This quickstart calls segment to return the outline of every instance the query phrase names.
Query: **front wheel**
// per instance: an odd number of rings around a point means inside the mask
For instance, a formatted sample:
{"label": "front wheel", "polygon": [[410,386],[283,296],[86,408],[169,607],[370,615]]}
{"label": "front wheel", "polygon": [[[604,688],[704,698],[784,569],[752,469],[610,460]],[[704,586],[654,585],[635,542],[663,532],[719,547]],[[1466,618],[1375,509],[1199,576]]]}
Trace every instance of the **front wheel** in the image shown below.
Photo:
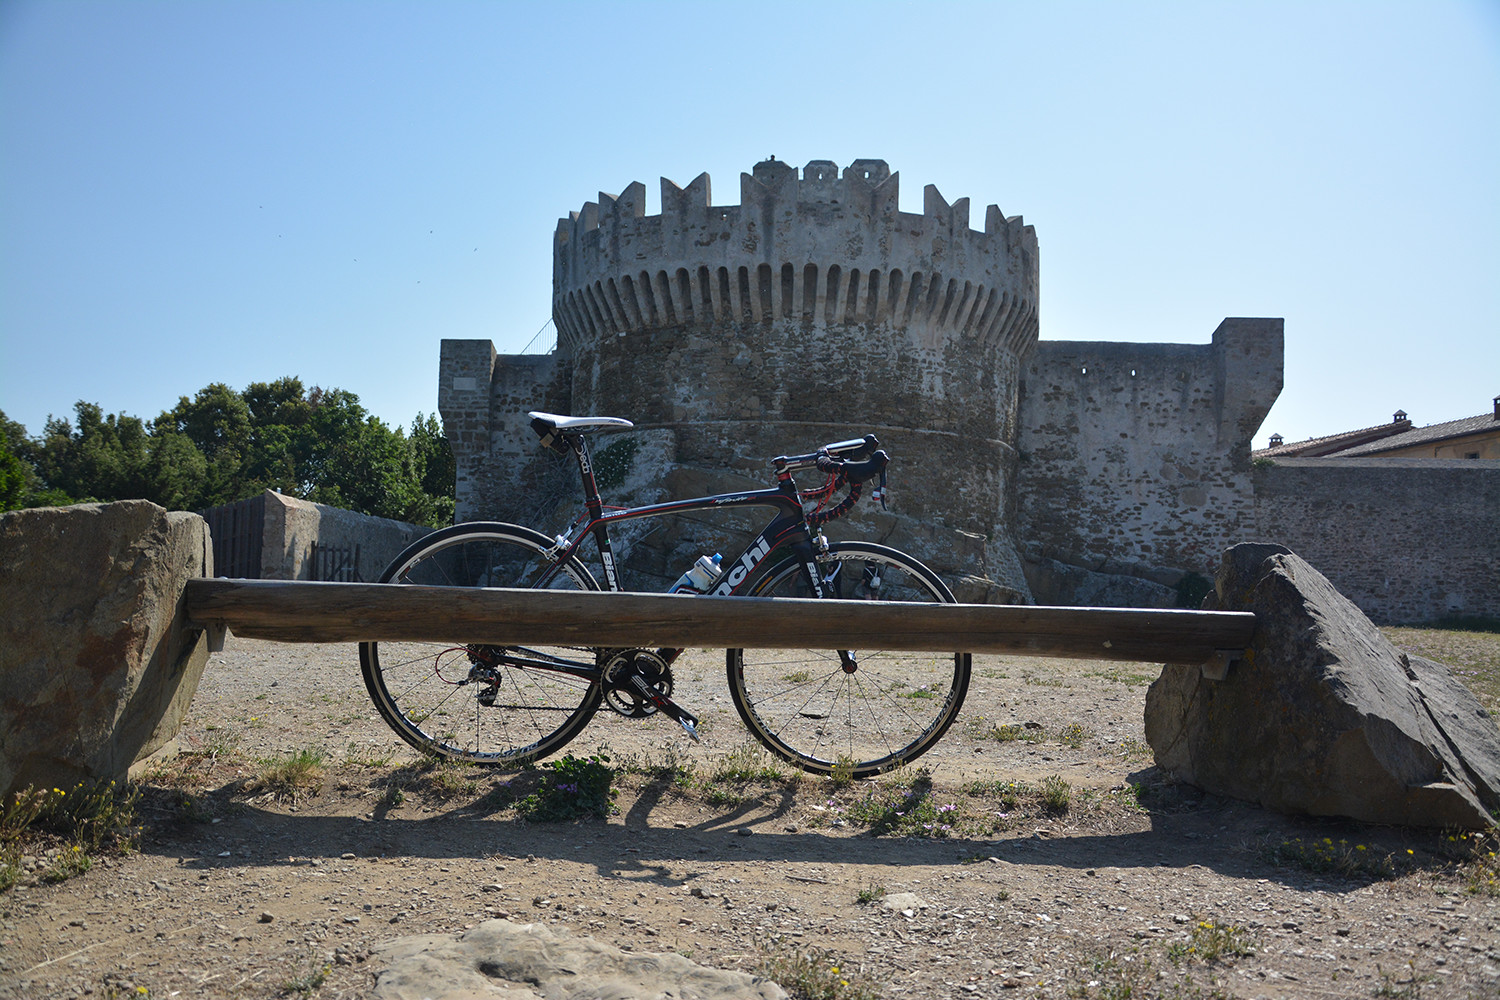
{"label": "front wheel", "polygon": [[[421,751],[475,763],[519,765],[550,755],[572,740],[588,723],[601,702],[601,689],[593,650],[532,646],[501,646],[468,642],[459,634],[448,642],[367,642],[359,645],[365,687],[382,716],[401,738]],[[584,565],[571,558],[561,563],[547,555],[553,540],[528,528],[500,523],[469,523],[447,528],[422,538],[402,552],[385,571],[379,582],[439,586],[599,590],[597,583]]]}
{"label": "front wheel", "polygon": [[[941,738],[961,708],[970,677],[970,655],[871,650],[730,649],[727,657],[728,681],[733,702],[752,735],[779,757],[809,772],[867,777],[899,767],[926,752]],[[954,597],[942,580],[915,558],[884,546],[860,542],[837,542],[817,563],[828,598],[954,604]],[[747,594],[760,597],[811,597],[801,566],[795,560],[770,570]]]}

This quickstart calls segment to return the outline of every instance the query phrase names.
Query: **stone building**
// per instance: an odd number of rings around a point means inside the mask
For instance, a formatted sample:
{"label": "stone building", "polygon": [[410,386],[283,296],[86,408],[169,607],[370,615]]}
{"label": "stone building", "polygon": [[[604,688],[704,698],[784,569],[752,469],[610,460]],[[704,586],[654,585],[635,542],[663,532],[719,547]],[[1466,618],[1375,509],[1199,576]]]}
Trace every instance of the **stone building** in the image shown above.
{"label": "stone building", "polygon": [[[553,315],[558,329],[558,351],[547,359],[496,356],[487,342],[444,342],[440,405],[459,465],[459,517],[527,515],[536,446],[523,414],[534,407],[626,416],[640,428],[633,465],[644,469],[647,490],[674,474],[674,491],[765,485],[770,457],[872,432],[894,457],[895,513],[879,518],[866,513],[856,533],[891,539],[984,585],[984,597],[1018,600],[1028,593],[1013,539],[1018,376],[1037,339],[1038,258],[1035,230],[991,205],[981,230],[970,229],[968,199],[950,204],[929,184],[921,215],[898,210],[899,179],[882,160],[859,160],[845,169],[817,160],[800,170],[772,158],[741,177],[739,205],[713,205],[707,174],[683,188],[663,178],[660,215],[645,214],[645,186],[634,183],[616,198],[603,194],[559,223],[555,238]],[[690,561],[709,535],[657,536],[651,545]]]}
{"label": "stone building", "polygon": [[[528,410],[621,416],[637,422],[636,433],[595,442],[614,498],[630,504],[768,485],[770,457],[873,431],[893,456],[890,512],[863,511],[828,532],[887,542],[927,560],[965,600],[1120,606],[1194,606],[1226,546],[1255,537],[1298,544],[1317,529],[1319,511],[1286,513],[1310,492],[1252,464],[1250,441],[1282,388],[1283,326],[1281,319],[1225,319],[1206,345],[1039,341],[1039,250],[1035,229],[989,205],[982,230],[970,228],[968,199],[949,202],[929,184],[920,215],[898,210],[898,176],[883,161],[811,162],[800,170],[772,158],[741,177],[739,205],[714,205],[707,174],[683,188],[663,178],[659,214],[646,215],[645,187],[637,182],[560,220],[554,240],[553,312],[559,343],[551,355],[498,355],[488,340],[444,340],[438,404],[458,464],[458,518],[511,520],[556,529],[577,504],[575,471],[540,450],[524,416]],[[1357,571],[1356,558],[1378,558],[1367,545],[1313,562],[1369,612],[1413,620],[1453,610],[1494,613],[1500,541],[1458,552],[1478,569],[1419,599]],[[616,538],[634,587],[660,590],[701,552],[733,551],[759,523],[733,517],[633,523]],[[1418,491],[1444,508],[1437,521],[1482,534],[1500,467],[1482,470],[1469,500]],[[1366,507],[1349,507],[1344,541],[1368,528],[1394,484],[1376,476],[1357,486]],[[1413,539],[1427,565],[1446,559],[1442,544]]]}

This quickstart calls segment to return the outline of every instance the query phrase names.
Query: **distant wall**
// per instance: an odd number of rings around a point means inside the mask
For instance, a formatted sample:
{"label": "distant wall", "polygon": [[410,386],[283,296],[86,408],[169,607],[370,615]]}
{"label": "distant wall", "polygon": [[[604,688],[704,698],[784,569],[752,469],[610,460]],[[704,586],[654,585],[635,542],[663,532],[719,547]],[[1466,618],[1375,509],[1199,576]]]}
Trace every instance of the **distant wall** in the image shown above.
{"label": "distant wall", "polygon": [[1253,470],[1256,530],[1261,540],[1283,543],[1319,569],[1335,586],[1378,623],[1422,622],[1450,615],[1500,616],[1500,461],[1380,458],[1366,459],[1278,459]]}
{"label": "distant wall", "polygon": [[351,582],[376,580],[389,562],[414,540],[433,530],[426,527],[362,514],[331,506],[304,501],[268,490],[258,496],[203,512],[212,536],[216,573],[225,577],[295,580],[339,579]]}
{"label": "distant wall", "polygon": [[1225,318],[1206,345],[1144,343],[1041,341],[1023,369],[1020,399],[1018,537],[1029,580],[1039,602],[1057,601],[1054,564],[1115,576],[1133,576],[1170,588],[1189,573],[1211,575],[1223,549],[1254,534],[1255,520],[1250,469],[1250,440],[1282,388],[1283,320]]}

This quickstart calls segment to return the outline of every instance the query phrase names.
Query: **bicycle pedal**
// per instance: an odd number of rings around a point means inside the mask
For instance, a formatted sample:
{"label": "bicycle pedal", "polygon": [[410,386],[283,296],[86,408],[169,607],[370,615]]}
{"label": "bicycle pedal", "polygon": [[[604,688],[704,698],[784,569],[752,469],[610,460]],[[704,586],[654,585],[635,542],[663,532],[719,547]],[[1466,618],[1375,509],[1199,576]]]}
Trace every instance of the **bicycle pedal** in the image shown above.
{"label": "bicycle pedal", "polygon": [[682,713],[677,720],[694,742],[701,742],[697,732],[697,719],[687,713]]}

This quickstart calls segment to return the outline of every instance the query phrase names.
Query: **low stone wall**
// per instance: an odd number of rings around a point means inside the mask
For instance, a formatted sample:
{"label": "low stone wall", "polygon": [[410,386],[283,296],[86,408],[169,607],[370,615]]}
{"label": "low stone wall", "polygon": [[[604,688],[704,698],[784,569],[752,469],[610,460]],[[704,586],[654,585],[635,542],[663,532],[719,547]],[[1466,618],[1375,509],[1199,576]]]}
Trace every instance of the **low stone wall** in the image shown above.
{"label": "low stone wall", "polygon": [[331,578],[327,573],[316,573],[310,557],[315,547],[358,551],[357,572],[338,577],[348,582],[371,582],[377,580],[385,567],[411,542],[433,530],[427,527],[362,514],[336,507],[296,499],[269,491],[266,497],[265,528],[261,578],[267,579],[306,580]]}
{"label": "low stone wall", "polygon": [[1318,568],[1371,619],[1383,624],[1422,622],[1448,616],[1500,616],[1500,462],[1422,459],[1279,459],[1253,469],[1257,537],[1287,546]]}
{"label": "low stone wall", "polygon": [[304,501],[269,490],[261,495],[203,512],[213,532],[215,561],[220,576],[291,580],[338,580],[346,582],[373,582],[404,547],[433,529],[413,524],[365,515],[332,506]]}

